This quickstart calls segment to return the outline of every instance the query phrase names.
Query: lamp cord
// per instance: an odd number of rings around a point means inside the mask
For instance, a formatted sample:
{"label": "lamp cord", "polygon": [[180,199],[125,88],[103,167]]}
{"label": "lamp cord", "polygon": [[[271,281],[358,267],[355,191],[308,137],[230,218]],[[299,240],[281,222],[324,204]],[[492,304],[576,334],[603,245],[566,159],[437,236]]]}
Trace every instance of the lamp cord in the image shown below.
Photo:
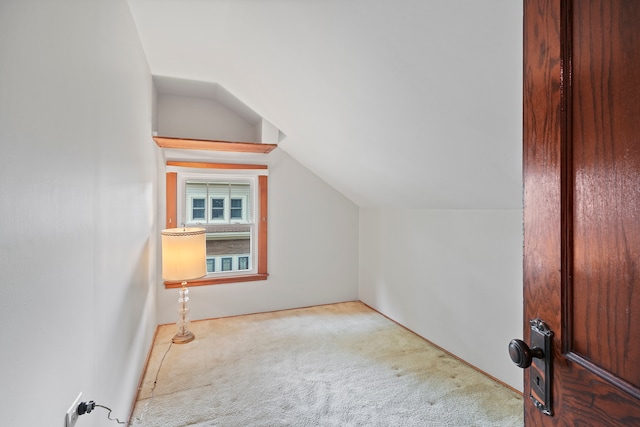
{"label": "lamp cord", "polygon": [[127,424],[127,422],[121,421],[116,417],[117,418],[112,419],[111,416],[112,410],[109,408],[105,406],[98,404],[96,404],[95,407],[103,408],[104,409],[108,411],[107,417],[110,421],[114,421],[118,423],[119,424]]}
{"label": "lamp cord", "polygon": [[173,344],[173,342],[171,342],[168,347],[163,356],[158,367],[155,377],[153,385],[151,389],[151,395],[145,404],[142,411],[139,416],[132,420],[126,421],[122,421],[117,418],[111,418],[112,409],[102,405],[96,404],[95,403],[95,407],[99,407],[104,409],[108,411],[107,417],[110,421],[114,421],[125,426],[129,426],[140,423],[145,415],[148,409],[149,404],[154,400],[154,396],[160,370],[167,355]]}

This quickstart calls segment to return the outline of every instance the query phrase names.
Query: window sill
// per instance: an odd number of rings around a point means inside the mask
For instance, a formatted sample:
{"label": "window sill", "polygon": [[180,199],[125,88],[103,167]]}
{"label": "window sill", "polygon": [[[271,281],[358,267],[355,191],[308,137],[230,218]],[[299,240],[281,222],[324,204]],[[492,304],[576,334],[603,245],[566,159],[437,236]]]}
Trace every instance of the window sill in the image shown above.
{"label": "window sill", "polygon": [[[188,287],[233,283],[267,280],[269,274],[252,274],[250,275],[244,275],[213,278],[204,278],[188,281]],[[181,288],[181,282],[169,281],[165,281],[164,284],[166,289],[175,288]]]}

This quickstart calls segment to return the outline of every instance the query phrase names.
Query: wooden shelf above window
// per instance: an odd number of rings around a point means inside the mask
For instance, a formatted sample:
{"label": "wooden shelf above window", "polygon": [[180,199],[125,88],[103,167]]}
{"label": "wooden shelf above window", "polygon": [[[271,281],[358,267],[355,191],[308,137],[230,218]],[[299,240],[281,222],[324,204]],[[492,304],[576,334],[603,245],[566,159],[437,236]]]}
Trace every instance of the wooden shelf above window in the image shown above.
{"label": "wooden shelf above window", "polygon": [[170,137],[154,136],[153,138],[157,145],[161,148],[188,149],[233,152],[256,153],[269,153],[277,147],[277,144],[256,143],[248,142],[237,142],[209,140],[201,140],[178,138]]}

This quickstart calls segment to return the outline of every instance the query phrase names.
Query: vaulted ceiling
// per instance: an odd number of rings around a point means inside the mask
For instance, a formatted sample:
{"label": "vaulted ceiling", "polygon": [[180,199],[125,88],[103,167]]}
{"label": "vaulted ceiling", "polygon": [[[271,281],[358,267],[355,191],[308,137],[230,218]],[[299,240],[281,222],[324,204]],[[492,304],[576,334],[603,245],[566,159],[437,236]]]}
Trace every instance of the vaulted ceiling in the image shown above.
{"label": "vaulted ceiling", "polygon": [[454,209],[516,209],[521,207],[522,49],[522,2],[505,0],[128,0],[153,75],[216,83],[274,125],[288,136],[278,146],[360,206],[367,207]]}

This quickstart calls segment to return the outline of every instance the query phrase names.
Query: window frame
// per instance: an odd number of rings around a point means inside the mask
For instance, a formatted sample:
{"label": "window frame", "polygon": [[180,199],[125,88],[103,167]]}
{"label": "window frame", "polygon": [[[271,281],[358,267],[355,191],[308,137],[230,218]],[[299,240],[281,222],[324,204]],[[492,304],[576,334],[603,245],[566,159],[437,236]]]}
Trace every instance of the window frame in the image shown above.
{"label": "window frame", "polygon": [[[210,205],[205,216],[210,216],[205,221],[212,223],[215,221],[224,222],[227,220],[226,215],[226,205],[227,205],[225,197],[221,197],[211,196],[209,199]],[[220,208],[214,205],[215,200],[222,200],[222,218],[216,217],[213,216],[214,211],[220,209]]]}
{"label": "window frame", "polygon": [[[229,198],[229,220],[247,221],[247,208],[246,210],[247,202],[247,198],[243,196],[241,197],[233,197]],[[236,209],[240,209],[240,217],[234,218],[233,213]],[[234,201],[240,201],[240,207],[234,207],[233,204]]]}
{"label": "window frame", "polygon": [[[244,255],[240,256],[238,256],[238,270],[242,271],[244,270],[248,270],[249,268],[250,263],[249,262],[249,257]],[[246,263],[246,267],[245,268],[241,268],[241,262],[243,259]]]}
{"label": "window frame", "polygon": [[[167,169],[184,168],[195,170],[210,169],[212,173],[227,171],[245,171],[253,170],[256,175],[257,187],[256,191],[257,201],[255,216],[255,222],[257,243],[255,244],[257,267],[254,273],[244,274],[235,272],[227,276],[206,277],[189,281],[189,286],[197,286],[267,280],[268,276],[267,265],[268,209],[268,167],[264,165],[209,163],[199,162],[167,161],[166,184],[166,228],[177,228],[178,196],[178,172]],[[177,288],[181,286],[181,282],[164,281],[165,288]]]}
{"label": "window frame", "polygon": [[233,271],[233,257],[230,256],[220,257],[221,261],[221,266],[220,270],[221,272],[228,271]]}
{"label": "window frame", "polygon": [[[206,259],[207,265],[207,273],[214,272],[216,272],[216,258],[214,257],[209,257]],[[212,268],[210,271],[209,268],[209,263],[211,263]]]}
{"label": "window frame", "polygon": [[[206,198],[201,197],[197,197],[191,196],[189,202],[189,207],[187,210],[189,213],[189,219],[190,221],[194,221],[198,219],[201,219],[206,220],[207,213],[207,209]],[[195,218],[194,213],[195,213],[195,209],[199,209],[198,210],[202,209],[203,217],[201,218]],[[200,207],[196,208],[194,205],[194,200],[202,201],[204,205],[201,209]]]}

